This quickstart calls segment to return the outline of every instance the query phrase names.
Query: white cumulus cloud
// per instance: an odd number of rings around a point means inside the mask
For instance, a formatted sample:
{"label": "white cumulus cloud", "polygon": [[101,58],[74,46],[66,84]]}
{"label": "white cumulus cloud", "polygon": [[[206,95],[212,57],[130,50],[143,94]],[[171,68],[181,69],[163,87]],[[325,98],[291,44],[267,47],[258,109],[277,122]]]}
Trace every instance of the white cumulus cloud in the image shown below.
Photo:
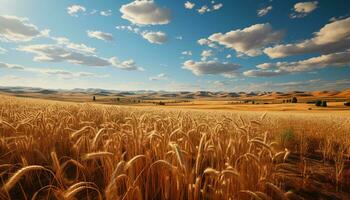
{"label": "white cumulus cloud", "polygon": [[267,7],[259,9],[257,12],[257,15],[260,17],[264,16],[269,13],[272,9],[274,7],[270,6],[267,6]]}
{"label": "white cumulus cloud", "polygon": [[153,0],[136,0],[132,2],[124,5],[120,8],[120,12],[122,13],[122,18],[127,20],[133,23],[133,24],[142,25],[151,25],[168,24],[170,21],[170,12],[168,9],[159,7]]}
{"label": "white cumulus cloud", "polygon": [[322,69],[328,67],[345,67],[350,65],[350,50],[347,51],[328,54],[310,58],[308,59],[292,62],[263,63],[257,66],[258,69],[245,71],[243,74],[247,76],[274,76],[292,73],[307,72]]}
{"label": "white cumulus cloud", "polygon": [[20,70],[24,70],[24,67],[19,65],[11,64],[0,62],[0,68],[13,69]]}
{"label": "white cumulus cloud", "polygon": [[189,1],[188,1],[184,3],[184,7],[187,9],[193,9],[195,7],[195,3],[193,3]]}
{"label": "white cumulus cloud", "polygon": [[32,45],[22,46],[17,49],[17,50],[30,53],[35,54],[34,59],[34,61],[47,62],[61,62],[66,61],[70,63],[88,66],[107,66],[111,64],[106,59],[93,55],[85,54],[81,52],[75,51],[72,49],[66,48],[57,44],[38,44],[36,45]]}
{"label": "white cumulus cloud", "polygon": [[135,61],[131,59],[129,60],[127,60],[122,62],[118,65],[119,64],[115,65],[115,66],[122,69],[126,70],[131,71],[135,70],[144,71],[144,69],[140,67],[137,66]]}
{"label": "white cumulus cloud", "polygon": [[185,55],[192,56],[192,51],[184,51],[180,54]]}
{"label": "white cumulus cloud", "polygon": [[220,10],[223,6],[223,4],[221,3],[214,4],[216,3],[212,1],[212,5],[213,3],[212,7],[207,6],[209,5],[204,5],[199,8],[198,10],[197,8],[197,12],[200,14],[202,14],[215,11]]}
{"label": "white cumulus cloud", "polygon": [[[116,29],[121,30],[125,30],[136,34],[141,36],[149,42],[155,44],[161,44],[165,43],[168,39],[166,33],[160,31],[156,31],[142,30],[142,28],[141,27],[127,26],[116,26]],[[177,37],[176,39],[178,39]]]}
{"label": "white cumulus cloud", "polygon": [[[225,33],[217,33],[213,34],[208,38],[211,42],[215,42],[228,48],[235,50],[236,52],[250,56],[256,56],[262,54],[262,48],[269,44],[278,43],[282,38],[285,32],[281,31],[274,31],[269,23],[263,24],[256,24],[246,28],[242,29],[233,30],[229,32]],[[203,41],[203,43],[207,43],[208,40]]]}
{"label": "white cumulus cloud", "polygon": [[87,33],[88,37],[97,39],[107,41],[113,41],[114,39],[112,34],[100,31],[94,31],[88,30]]}
{"label": "white cumulus cloud", "polygon": [[124,30],[132,32],[136,34],[140,34],[140,28],[131,26],[127,26],[121,25],[123,26],[116,26],[116,29],[120,30]]}
{"label": "white cumulus cloud", "polygon": [[40,44],[21,46],[16,50],[34,54],[33,60],[39,62],[52,62],[57,63],[62,62],[66,62],[78,65],[96,67],[113,66],[120,69],[127,70],[142,70],[142,68],[136,66],[136,64],[133,60],[119,61],[116,57],[108,58],[110,59],[97,56],[94,52],[83,52],[88,47],[83,44],[79,45],[72,43],[63,38],[58,38],[56,44]]}
{"label": "white cumulus cloud", "polygon": [[328,24],[321,28],[318,32],[314,33],[314,37],[300,42],[288,44],[279,45],[271,47],[264,49],[264,53],[265,53],[271,58],[279,58],[293,55],[309,53],[329,53],[341,51],[345,50],[350,48],[350,16],[348,18],[332,22]]}
{"label": "white cumulus cloud", "polygon": [[86,10],[86,8],[84,6],[80,5],[72,5],[68,7],[67,8],[67,13],[72,16],[77,17],[78,17],[79,12],[80,13],[84,13]]}
{"label": "white cumulus cloud", "polygon": [[213,5],[213,10],[218,10],[222,8],[223,6],[223,4],[222,3],[218,3],[218,4]]}
{"label": "white cumulus cloud", "polygon": [[216,61],[201,61],[197,62],[192,60],[188,60],[183,63],[183,69],[186,69],[192,71],[192,73],[198,76],[205,75],[222,75],[226,77],[232,77],[236,76],[238,72],[236,71],[241,67],[237,64],[224,62],[225,63],[223,63]]}
{"label": "white cumulus cloud", "polygon": [[162,73],[160,74],[159,74],[155,76],[149,78],[149,80],[154,81],[162,80],[166,80],[168,77],[166,74]]}
{"label": "white cumulus cloud", "polygon": [[56,40],[57,45],[59,45],[72,50],[88,54],[94,54],[96,53],[96,49],[92,47],[88,46],[84,44],[79,44],[71,42],[68,38],[64,37],[51,37],[55,42]]}
{"label": "white cumulus cloud", "polygon": [[281,70],[249,70],[242,73],[245,74],[243,75],[250,77],[269,77],[281,75],[285,74],[287,73]]}
{"label": "white cumulus cloud", "polygon": [[212,43],[214,42],[208,39],[202,38],[198,40],[197,43],[202,46],[208,46],[212,48],[217,48],[217,45],[214,43]]}
{"label": "white cumulus cloud", "polygon": [[310,13],[314,11],[318,6],[318,2],[316,1],[311,1],[309,2],[300,2],[295,4],[293,9],[294,13],[290,14],[290,17],[293,18],[301,18],[306,16]]}
{"label": "white cumulus cloud", "polygon": [[146,32],[142,33],[143,38],[147,40],[151,43],[158,44],[162,44],[166,42],[167,40],[167,35],[164,33],[159,31],[157,32]]}
{"label": "white cumulus cloud", "polygon": [[37,26],[36,27],[33,23],[32,25],[27,18],[21,18],[16,16],[0,15],[0,41],[17,42],[27,42],[37,37],[46,36],[48,36],[49,32],[50,31],[46,30],[40,31]]}
{"label": "white cumulus cloud", "polygon": [[203,50],[201,54],[202,59],[201,57],[202,62],[203,61],[206,61],[208,57],[210,57],[214,55],[212,50]]}
{"label": "white cumulus cloud", "polygon": [[207,5],[203,5],[201,8],[197,9],[198,13],[203,14],[207,12],[210,12],[211,11],[210,8],[209,9]]}
{"label": "white cumulus cloud", "polygon": [[100,15],[103,16],[107,16],[105,17],[110,16],[112,15],[112,10],[108,10],[104,11],[100,11]]}
{"label": "white cumulus cloud", "polygon": [[47,68],[38,68],[30,67],[19,65],[6,63],[0,62],[0,68],[5,68],[9,69],[18,70],[35,73],[43,74],[47,75],[58,76],[59,78],[68,79],[78,77],[90,77],[101,78],[108,77],[108,75],[101,75],[88,72],[73,72],[61,69]]}

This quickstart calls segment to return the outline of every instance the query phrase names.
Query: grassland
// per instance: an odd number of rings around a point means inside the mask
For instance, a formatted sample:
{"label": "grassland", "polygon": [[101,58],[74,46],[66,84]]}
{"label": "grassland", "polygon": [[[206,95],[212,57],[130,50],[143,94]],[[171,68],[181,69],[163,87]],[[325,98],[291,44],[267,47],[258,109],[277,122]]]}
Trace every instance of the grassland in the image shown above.
{"label": "grassland", "polygon": [[[102,105],[91,103],[73,103],[1,96],[0,109],[0,199],[165,199],[289,199],[350,199],[350,136],[350,116],[347,111],[319,112],[271,112],[239,111],[231,112],[208,108],[197,110],[196,105],[191,109],[180,109],[181,107],[140,106],[136,107],[126,106]],[[253,106],[270,106],[268,105],[249,105]]]}

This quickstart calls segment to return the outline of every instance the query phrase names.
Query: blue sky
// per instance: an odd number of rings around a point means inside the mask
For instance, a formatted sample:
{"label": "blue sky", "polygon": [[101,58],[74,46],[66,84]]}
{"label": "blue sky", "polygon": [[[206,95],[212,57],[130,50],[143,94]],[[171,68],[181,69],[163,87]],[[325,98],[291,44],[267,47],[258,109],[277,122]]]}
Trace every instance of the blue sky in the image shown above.
{"label": "blue sky", "polygon": [[242,91],[338,90],[347,89],[350,85],[350,2],[345,0],[329,1],[271,1],[194,0],[185,1],[153,0],[132,1],[120,0],[86,1],[0,0],[0,86],[28,86],[48,88],[99,88],[123,90],[166,90],[170,91],[189,90]]}

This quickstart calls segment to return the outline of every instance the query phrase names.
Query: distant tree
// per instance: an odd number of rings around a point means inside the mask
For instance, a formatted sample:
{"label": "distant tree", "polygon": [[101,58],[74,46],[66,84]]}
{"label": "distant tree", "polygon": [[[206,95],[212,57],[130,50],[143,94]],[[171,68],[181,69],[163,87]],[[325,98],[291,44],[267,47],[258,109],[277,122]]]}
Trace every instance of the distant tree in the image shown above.
{"label": "distant tree", "polygon": [[286,103],[286,100],[281,101],[284,103]]}
{"label": "distant tree", "polygon": [[291,101],[291,103],[297,103],[297,98],[295,97],[293,97]]}
{"label": "distant tree", "polygon": [[252,104],[255,104],[255,101],[252,101]]}
{"label": "distant tree", "polygon": [[321,100],[316,100],[315,106],[316,105],[317,106],[321,106],[322,102]]}
{"label": "distant tree", "polygon": [[94,95],[93,97],[93,101],[96,101],[96,97]]}
{"label": "distant tree", "polygon": [[327,107],[327,102],[326,101],[322,101],[322,105],[320,106],[324,107]]}
{"label": "distant tree", "polygon": [[120,98],[119,97],[116,99],[118,103],[119,101],[120,103]]}
{"label": "distant tree", "polygon": [[343,104],[346,106],[350,106],[350,102],[347,102]]}

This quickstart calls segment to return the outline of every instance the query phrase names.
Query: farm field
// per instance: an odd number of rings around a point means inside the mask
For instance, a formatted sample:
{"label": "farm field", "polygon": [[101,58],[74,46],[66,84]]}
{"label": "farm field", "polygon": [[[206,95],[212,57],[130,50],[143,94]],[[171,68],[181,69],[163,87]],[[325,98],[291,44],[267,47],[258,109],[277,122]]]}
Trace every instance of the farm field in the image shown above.
{"label": "farm field", "polygon": [[[329,102],[327,108],[319,107],[312,104],[301,103],[291,104],[282,104],[278,103],[272,104],[254,104],[256,105],[248,104],[232,103],[229,101],[222,101],[212,100],[210,101],[200,100],[195,101],[183,103],[167,103],[164,107],[168,108],[183,109],[206,110],[236,111],[243,111],[254,112],[259,111],[261,112],[268,111],[285,112],[283,111],[298,113],[316,113],[323,114],[321,113],[328,114],[330,111],[334,114],[339,114],[350,115],[350,109],[348,106],[344,106],[344,102]],[[146,104],[138,104],[133,106],[148,107],[155,107],[157,106]]]}
{"label": "farm field", "polygon": [[291,112],[285,111],[229,111],[213,109],[205,109],[164,106],[129,106],[103,105],[92,103],[75,103],[5,96],[1,96],[0,111],[0,199],[253,199],[350,199],[350,173],[349,146],[350,114],[345,111],[312,112],[296,111]]}

